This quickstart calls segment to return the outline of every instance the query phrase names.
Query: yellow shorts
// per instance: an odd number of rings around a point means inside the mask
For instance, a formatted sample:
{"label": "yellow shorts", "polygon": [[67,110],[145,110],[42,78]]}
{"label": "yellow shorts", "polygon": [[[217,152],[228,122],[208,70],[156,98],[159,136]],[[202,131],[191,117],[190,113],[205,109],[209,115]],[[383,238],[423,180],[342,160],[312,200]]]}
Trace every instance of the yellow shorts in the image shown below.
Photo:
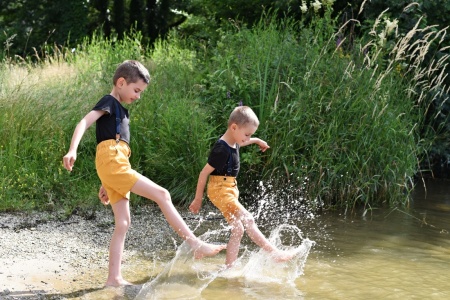
{"label": "yellow shorts", "polygon": [[96,167],[97,173],[106,191],[111,204],[113,204],[124,198],[129,199],[131,189],[141,176],[139,173],[132,169],[129,160],[131,154],[131,150],[126,142],[122,141],[118,143],[114,140],[107,140],[97,144],[96,155]]}
{"label": "yellow shorts", "polygon": [[209,176],[209,180],[207,190],[207,195],[210,200],[221,212],[229,223],[235,219],[238,212],[245,209],[238,201],[239,191],[237,186],[237,182],[235,177],[225,176]]}

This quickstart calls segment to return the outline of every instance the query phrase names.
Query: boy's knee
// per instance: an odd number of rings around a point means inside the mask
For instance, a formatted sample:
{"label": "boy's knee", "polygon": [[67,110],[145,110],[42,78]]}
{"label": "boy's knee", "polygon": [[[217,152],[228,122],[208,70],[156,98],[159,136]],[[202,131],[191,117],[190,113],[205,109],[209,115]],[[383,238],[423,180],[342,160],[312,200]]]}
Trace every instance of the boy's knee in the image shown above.
{"label": "boy's knee", "polygon": [[253,216],[250,214],[246,214],[245,216],[244,214],[242,221],[245,225],[246,227],[253,226],[255,224],[255,220]]}
{"label": "boy's knee", "polygon": [[131,220],[121,220],[123,221],[116,222],[115,226],[117,230],[119,230],[123,232],[127,232],[131,225]]}
{"label": "boy's knee", "polygon": [[158,193],[156,198],[158,198],[154,200],[158,203],[167,202],[171,202],[171,197],[169,191],[166,189],[162,188]]}
{"label": "boy's knee", "polygon": [[245,231],[244,225],[240,221],[236,221],[229,224],[232,226],[231,233],[233,236],[238,237],[242,237]]}

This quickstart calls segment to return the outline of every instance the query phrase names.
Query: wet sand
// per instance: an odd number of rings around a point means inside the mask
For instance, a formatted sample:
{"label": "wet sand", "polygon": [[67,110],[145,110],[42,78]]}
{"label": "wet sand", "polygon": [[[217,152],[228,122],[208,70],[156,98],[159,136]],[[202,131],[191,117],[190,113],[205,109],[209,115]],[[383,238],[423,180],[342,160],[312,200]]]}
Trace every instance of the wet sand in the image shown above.
{"label": "wet sand", "polygon": [[[159,209],[154,204],[132,211],[132,224],[126,240],[123,265],[123,274],[126,279],[136,284],[135,286],[120,288],[104,288],[107,274],[109,240],[114,229],[113,216],[109,207],[81,216],[75,214],[64,220],[59,220],[55,213],[33,213],[29,214],[19,213],[10,214],[4,213],[0,214],[0,299],[88,299],[95,295],[94,299],[133,299],[143,284],[159,271],[158,263],[150,262],[156,255],[165,255],[164,260],[173,255],[181,241],[167,224]],[[147,265],[142,263],[142,255],[149,261]]]}

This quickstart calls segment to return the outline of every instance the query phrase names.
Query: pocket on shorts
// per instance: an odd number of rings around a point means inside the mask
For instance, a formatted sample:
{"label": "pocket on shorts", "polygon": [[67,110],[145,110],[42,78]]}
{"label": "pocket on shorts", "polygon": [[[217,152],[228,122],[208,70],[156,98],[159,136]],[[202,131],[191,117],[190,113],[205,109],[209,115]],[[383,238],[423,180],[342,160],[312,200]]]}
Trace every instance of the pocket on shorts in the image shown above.
{"label": "pocket on shorts", "polygon": [[223,188],[224,188],[224,183],[222,182],[210,182],[207,187],[207,195],[209,199],[213,201],[217,198],[221,196]]}
{"label": "pocket on shorts", "polygon": [[109,145],[98,150],[96,156],[96,167],[98,168],[110,163],[115,160],[116,155],[117,157],[118,151],[114,145]]}

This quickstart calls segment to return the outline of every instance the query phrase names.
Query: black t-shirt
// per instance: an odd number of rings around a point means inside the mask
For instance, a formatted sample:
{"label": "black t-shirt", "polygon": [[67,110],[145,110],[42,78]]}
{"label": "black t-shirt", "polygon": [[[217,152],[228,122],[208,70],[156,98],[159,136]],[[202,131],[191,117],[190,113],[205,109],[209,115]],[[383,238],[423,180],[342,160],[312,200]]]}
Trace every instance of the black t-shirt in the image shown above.
{"label": "black t-shirt", "polygon": [[107,114],[105,114],[96,121],[96,134],[97,144],[103,141],[111,139],[116,139],[116,108],[119,108],[120,117],[121,121],[120,128],[120,140],[122,140],[129,144],[130,140],[129,121],[129,117],[128,110],[123,107],[117,99],[110,95],[106,95],[100,99],[100,100],[95,106],[92,110],[101,110],[107,112]]}
{"label": "black t-shirt", "polygon": [[[212,166],[215,170],[209,175],[230,176],[237,177],[240,168],[239,149],[239,145],[236,145],[236,148],[231,148],[226,142],[222,140],[218,140],[214,145],[209,155],[208,160],[208,164]],[[229,158],[231,153],[231,159]]]}

